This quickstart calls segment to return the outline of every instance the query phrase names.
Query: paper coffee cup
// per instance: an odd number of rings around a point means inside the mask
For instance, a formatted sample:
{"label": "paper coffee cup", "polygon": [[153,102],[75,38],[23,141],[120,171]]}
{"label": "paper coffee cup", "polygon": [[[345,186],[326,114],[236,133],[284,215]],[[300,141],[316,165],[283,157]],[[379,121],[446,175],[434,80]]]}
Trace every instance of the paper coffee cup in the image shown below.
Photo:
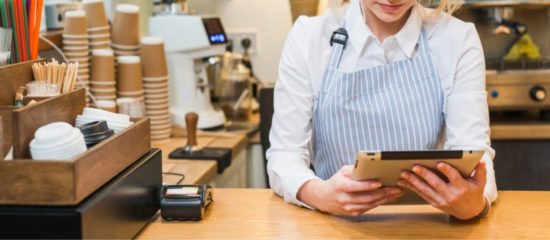
{"label": "paper coffee cup", "polygon": [[117,98],[117,96],[116,95],[106,96],[98,96],[94,95],[94,98],[97,100],[116,100]]}
{"label": "paper coffee cup", "polygon": [[91,91],[94,96],[94,97],[99,98],[104,98],[100,100],[105,100],[107,98],[112,99],[110,98],[115,99],[117,98],[115,97],[117,97],[115,93],[109,92],[95,92]]}
{"label": "paper coffee cup", "polygon": [[75,10],[73,11],[68,11],[65,13],[64,28],[63,34],[70,35],[86,35],[88,34],[87,29],[87,20],[86,13],[83,11],[79,10]]}
{"label": "paper coffee cup", "polygon": [[114,85],[99,85],[94,83],[98,83],[92,80],[90,83],[91,89],[96,90],[99,92],[103,91],[107,91],[111,92],[116,93],[116,86]]}
{"label": "paper coffee cup", "polygon": [[121,56],[117,58],[117,89],[121,92],[130,92],[143,91],[142,77],[141,62],[139,56]]}
{"label": "paper coffee cup", "polygon": [[169,104],[165,103],[161,104],[147,104],[146,102],[146,109],[149,110],[154,110],[169,109]]}
{"label": "paper coffee cup", "polygon": [[104,5],[103,0],[84,0],[82,1],[83,5],[83,8],[87,15],[88,16],[92,16],[94,17],[89,17],[88,21],[87,28],[92,28],[108,26],[108,20],[106,14]]}
{"label": "paper coffee cup", "polygon": [[171,123],[170,114],[163,114],[164,118],[159,120],[151,120],[151,125],[166,125]]}
{"label": "paper coffee cup", "polygon": [[145,92],[146,96],[148,94],[168,94],[169,92],[169,88],[145,88]]}
{"label": "paper coffee cup", "polygon": [[99,100],[95,102],[98,108],[105,110],[110,112],[117,113],[117,106],[115,101],[111,100]]}
{"label": "paper coffee cup", "polygon": [[139,45],[139,6],[130,4],[117,4],[111,33],[112,35],[112,42],[116,44],[125,45]]}
{"label": "paper coffee cup", "polygon": [[141,47],[139,51],[143,64],[143,77],[160,77],[168,75],[168,70],[166,61],[166,57],[164,47],[164,42],[162,38],[156,37],[146,37],[141,40]]}
{"label": "paper coffee cup", "polygon": [[93,82],[115,82],[115,78],[114,65],[115,60],[114,55],[112,51],[108,49],[101,49],[97,50],[92,50],[92,56],[91,77]]}
{"label": "paper coffee cup", "polygon": [[144,82],[149,83],[163,83],[168,81],[168,76],[163,76],[161,77],[143,77]]}
{"label": "paper coffee cup", "polygon": [[150,89],[165,88],[169,86],[168,83],[169,82],[152,83],[144,82],[146,83],[143,83],[144,88]]}

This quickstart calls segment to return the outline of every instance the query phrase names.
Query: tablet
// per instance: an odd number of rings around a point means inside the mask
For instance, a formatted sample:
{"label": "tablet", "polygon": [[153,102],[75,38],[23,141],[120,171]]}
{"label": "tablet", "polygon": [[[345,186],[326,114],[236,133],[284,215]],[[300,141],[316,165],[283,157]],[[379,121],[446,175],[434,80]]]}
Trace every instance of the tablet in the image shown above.
{"label": "tablet", "polygon": [[[396,186],[401,174],[402,170],[412,170],[414,165],[421,165],[426,167],[440,176],[443,180],[448,181],[446,177],[436,169],[436,165],[440,162],[445,162],[456,168],[460,172],[463,177],[470,177],[485,152],[481,150],[437,150],[433,151],[366,151],[357,153],[356,161],[352,175],[352,179],[357,180],[377,180],[384,186]],[[390,204],[425,204],[426,202],[416,194],[408,189],[404,189],[405,193],[399,200]]]}

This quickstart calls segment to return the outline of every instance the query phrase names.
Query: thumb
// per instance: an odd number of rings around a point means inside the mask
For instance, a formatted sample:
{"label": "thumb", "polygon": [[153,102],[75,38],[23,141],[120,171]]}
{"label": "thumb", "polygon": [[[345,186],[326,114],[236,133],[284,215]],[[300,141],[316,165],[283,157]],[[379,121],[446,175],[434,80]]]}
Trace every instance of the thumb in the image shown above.
{"label": "thumb", "polygon": [[354,167],[354,165],[344,165],[338,172],[342,175],[347,177],[351,177]]}
{"label": "thumb", "polygon": [[487,172],[486,165],[484,161],[482,161],[476,166],[475,171],[473,178],[477,184],[481,186],[485,186],[486,182],[486,176]]}

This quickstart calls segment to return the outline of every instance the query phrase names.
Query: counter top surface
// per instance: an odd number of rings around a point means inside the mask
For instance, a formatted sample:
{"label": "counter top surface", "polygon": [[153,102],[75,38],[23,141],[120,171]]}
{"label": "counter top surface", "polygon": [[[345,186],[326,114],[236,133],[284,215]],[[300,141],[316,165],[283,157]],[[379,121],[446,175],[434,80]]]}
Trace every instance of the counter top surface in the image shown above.
{"label": "counter top surface", "polygon": [[[185,146],[187,142],[187,138],[171,138],[163,141],[153,142],[152,147],[162,149],[163,168],[163,182],[166,184],[177,184],[178,182],[181,184],[207,184],[217,176],[217,163],[213,160],[196,160],[174,159],[169,159],[169,154],[176,148]],[[228,148],[232,150],[233,156],[237,155],[240,151],[244,151],[247,143],[246,135],[242,134],[233,134],[233,135],[209,137],[201,136],[197,138],[198,145],[201,147],[205,147]],[[185,176],[184,177],[183,181],[181,175]]]}
{"label": "counter top surface", "polygon": [[417,238],[447,239],[451,238],[474,239],[542,239],[550,238],[550,192],[533,192],[507,191],[499,192],[499,200],[493,207],[488,217],[465,222],[455,220],[428,205],[405,206],[382,206],[358,218],[350,219],[341,218],[302,208],[286,203],[269,189],[214,189],[214,204],[207,210],[205,219],[199,222],[167,222],[158,217],[137,236],[138,239],[303,239],[350,239],[354,238],[369,239],[385,238],[390,239],[412,239]]}

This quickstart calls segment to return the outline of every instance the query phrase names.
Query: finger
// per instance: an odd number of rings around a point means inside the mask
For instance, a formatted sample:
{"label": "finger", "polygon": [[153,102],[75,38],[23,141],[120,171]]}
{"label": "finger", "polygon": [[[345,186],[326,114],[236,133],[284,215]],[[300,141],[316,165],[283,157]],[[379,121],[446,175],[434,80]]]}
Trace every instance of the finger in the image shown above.
{"label": "finger", "polygon": [[341,191],[350,193],[351,192],[361,192],[370,191],[378,189],[382,187],[382,184],[376,181],[357,181],[344,177],[343,177],[337,181],[337,185],[336,188]]}
{"label": "finger", "polygon": [[429,196],[425,195],[424,193],[420,191],[414,186],[409,182],[406,180],[402,179],[398,181],[398,185],[402,187],[410,189],[412,191],[418,195],[431,205],[434,206],[438,206],[438,203],[433,199]]}
{"label": "finger", "polygon": [[485,186],[486,182],[486,177],[487,171],[485,162],[481,161],[476,167],[474,175],[472,178],[473,178],[478,186]]}
{"label": "finger", "polygon": [[460,186],[465,185],[466,183],[464,179],[458,171],[453,167],[446,163],[442,162],[437,165],[437,169],[446,176],[453,185]]}
{"label": "finger", "polygon": [[415,187],[415,189],[423,193],[423,195],[429,196],[432,199],[437,203],[439,203],[443,202],[442,199],[441,195],[439,194],[426,183],[413,173],[407,171],[403,171],[401,175],[401,177]]}
{"label": "finger", "polygon": [[349,204],[343,207],[343,209],[348,215],[357,216],[363,214],[368,211],[386,203],[388,203],[396,200],[399,195],[400,194],[389,197],[385,197],[377,200],[377,201],[366,204]]}
{"label": "finger", "polygon": [[402,190],[398,188],[381,188],[383,189],[379,189],[372,191],[361,193],[354,193],[348,194],[349,198],[350,196],[349,203],[362,204],[368,204],[379,201],[380,199],[394,196],[399,194],[402,193]]}
{"label": "finger", "polygon": [[354,165],[345,165],[338,171],[341,173],[345,176],[349,176],[351,177],[354,167]]}
{"label": "finger", "polygon": [[443,195],[447,195],[450,191],[449,187],[447,185],[440,177],[430,170],[424,167],[418,165],[413,167],[413,172],[424,179],[424,181],[430,185],[430,187],[437,191],[439,193]]}

